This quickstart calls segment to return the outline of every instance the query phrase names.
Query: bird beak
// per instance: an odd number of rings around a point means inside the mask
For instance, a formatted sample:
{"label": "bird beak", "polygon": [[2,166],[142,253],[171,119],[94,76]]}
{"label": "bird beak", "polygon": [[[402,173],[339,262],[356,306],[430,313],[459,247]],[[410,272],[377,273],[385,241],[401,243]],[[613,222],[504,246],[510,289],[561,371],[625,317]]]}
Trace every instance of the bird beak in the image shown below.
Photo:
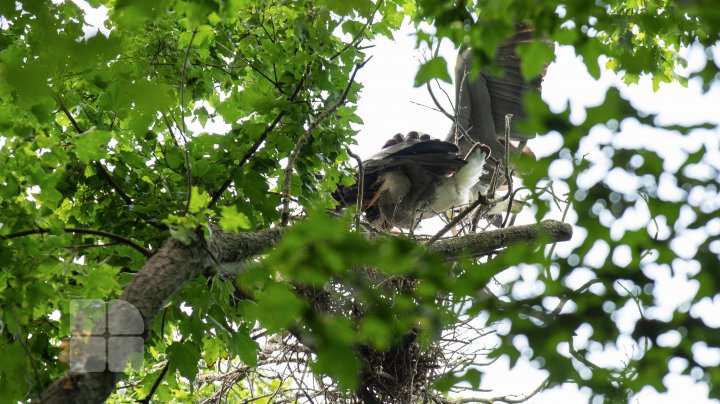
{"label": "bird beak", "polygon": [[365,207],[365,209],[367,209],[374,205],[382,193],[389,189],[389,185],[387,179],[381,184],[381,185],[373,197],[370,201]]}

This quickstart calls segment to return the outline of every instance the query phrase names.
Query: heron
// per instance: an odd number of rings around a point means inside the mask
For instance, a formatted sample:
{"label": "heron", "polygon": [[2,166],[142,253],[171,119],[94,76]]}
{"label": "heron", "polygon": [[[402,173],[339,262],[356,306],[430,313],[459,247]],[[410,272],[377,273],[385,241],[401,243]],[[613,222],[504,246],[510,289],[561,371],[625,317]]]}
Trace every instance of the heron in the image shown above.
{"label": "heron", "polygon": [[[368,221],[380,228],[387,229],[395,227],[403,229],[412,229],[423,219],[429,218],[448,210],[468,203],[472,196],[473,188],[482,174],[486,160],[491,152],[488,146],[477,144],[470,150],[464,158],[459,156],[459,147],[454,143],[432,138],[427,134],[411,131],[405,135],[397,134],[387,141],[381,150],[364,161],[363,166],[364,184],[362,208]],[[334,196],[342,204],[347,205],[355,203],[358,196],[359,186],[357,184],[347,187],[340,187]]]}
{"label": "heron", "polygon": [[[505,123],[506,115],[511,114],[515,120],[525,118],[527,114],[523,101],[527,93],[541,93],[543,79],[547,71],[546,65],[538,76],[527,80],[523,78],[520,68],[521,59],[515,51],[519,45],[533,42],[534,28],[524,24],[516,24],[514,35],[499,46],[495,55],[494,64],[501,68],[501,74],[496,74],[484,67],[474,79],[470,74],[473,61],[473,49],[469,47],[461,47],[457,57],[455,71],[455,114],[452,126],[445,140],[457,144],[462,152],[466,152],[477,142],[490,146],[492,157],[501,162],[505,154]],[[511,152],[519,152],[534,156],[529,148],[525,147],[524,143],[535,135],[510,128],[508,140],[523,143],[519,148],[511,143],[507,145]],[[554,44],[543,40],[550,48],[554,48]]]}

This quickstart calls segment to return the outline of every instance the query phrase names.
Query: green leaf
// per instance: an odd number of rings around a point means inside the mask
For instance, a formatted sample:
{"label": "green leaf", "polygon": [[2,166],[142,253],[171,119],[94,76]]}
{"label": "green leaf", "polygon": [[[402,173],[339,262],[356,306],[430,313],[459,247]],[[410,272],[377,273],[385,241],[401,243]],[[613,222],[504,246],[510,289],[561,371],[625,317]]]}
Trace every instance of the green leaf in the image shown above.
{"label": "green leaf", "polygon": [[313,371],[317,373],[329,375],[338,382],[343,389],[354,390],[358,383],[358,378],[360,370],[360,363],[354,351],[350,346],[339,344],[331,344],[318,349],[317,359],[312,365]]}
{"label": "green leaf", "polygon": [[218,338],[217,338],[207,336],[203,338],[203,357],[205,362],[209,368],[212,368],[219,358],[223,357],[225,354],[225,344]]}
{"label": "green leaf", "polygon": [[443,57],[434,57],[433,58],[421,65],[415,77],[415,86],[418,87],[436,78],[448,83],[452,83],[452,79],[448,71],[447,63]]}
{"label": "green leaf", "polygon": [[534,78],[539,76],[543,69],[553,60],[554,54],[553,48],[546,43],[537,41],[535,42],[520,44],[517,48],[517,52],[520,57],[521,63],[521,73],[525,81],[529,81]]}
{"label": "green leaf", "polygon": [[77,283],[82,286],[82,296],[85,298],[101,299],[107,296],[113,291],[117,290],[119,286],[117,278],[119,268],[113,267],[109,265],[96,265],[98,266],[80,268],[82,271],[82,275],[76,277]]}
{"label": "green leaf", "polygon": [[174,342],[167,348],[166,352],[170,366],[170,371],[178,371],[181,375],[189,380],[193,381],[198,373],[198,363],[201,358],[201,351],[194,343],[187,341],[183,342]]}
{"label": "green leaf", "polygon": [[206,209],[211,199],[211,197],[208,193],[201,189],[196,186],[192,187],[190,202],[188,212],[194,214],[201,212]]}
{"label": "green leaf", "polygon": [[304,309],[304,303],[291,291],[287,285],[274,283],[256,295],[256,304],[248,307],[248,314],[262,323],[263,326],[271,333],[279,331],[289,326],[299,319],[301,314]]}
{"label": "green leaf", "polygon": [[28,384],[21,380],[14,380],[16,375],[25,374],[26,370],[26,355],[22,347],[19,343],[4,343],[0,345],[0,355],[3,359],[0,369],[0,385],[0,393],[4,399],[12,401],[19,400],[24,396]]}
{"label": "green leaf", "polygon": [[106,156],[108,143],[112,137],[111,133],[103,130],[95,129],[91,129],[79,135],[77,135],[74,141],[75,147],[75,151],[79,159],[84,163],[88,163],[99,160]]}
{"label": "green leaf", "polygon": [[240,330],[231,334],[228,339],[227,343],[228,349],[230,352],[239,356],[243,363],[254,368],[257,364],[257,353],[261,346],[256,341],[251,338],[249,334],[245,329],[241,328]]}
{"label": "green leaf", "polygon": [[231,232],[236,232],[240,230],[245,230],[249,229],[251,224],[248,218],[244,213],[238,212],[236,207],[231,205],[222,207],[222,216],[219,222],[220,226],[225,230]]}
{"label": "green leaf", "polygon": [[478,369],[471,368],[462,374],[457,373],[453,374],[446,374],[442,376],[436,381],[435,386],[441,391],[447,392],[454,386],[462,382],[467,382],[475,389],[479,388],[482,374]]}

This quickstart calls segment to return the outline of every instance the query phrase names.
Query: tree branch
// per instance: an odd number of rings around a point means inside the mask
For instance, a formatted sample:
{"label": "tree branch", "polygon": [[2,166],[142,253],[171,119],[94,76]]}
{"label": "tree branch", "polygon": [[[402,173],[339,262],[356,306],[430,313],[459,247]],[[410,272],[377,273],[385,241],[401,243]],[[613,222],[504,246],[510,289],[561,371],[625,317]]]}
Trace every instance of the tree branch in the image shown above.
{"label": "tree branch", "polygon": [[182,134],[184,142],[184,151],[186,163],[187,189],[187,196],[184,214],[188,213],[191,201],[192,191],[192,170],[189,152],[189,143],[187,135],[187,130],[185,120],[185,91],[187,75],[187,69],[191,47],[198,30],[196,27],[193,31],[187,47],[181,72],[180,93],[180,106],[181,116]]}
{"label": "tree branch", "polygon": [[[169,299],[186,283],[214,267],[216,262],[240,262],[255,256],[272,247],[281,239],[284,229],[275,228],[252,233],[231,234],[215,227],[209,240],[198,240],[186,246],[176,239],[170,239],[150,258],[119,298],[128,302],[139,311],[143,318],[147,329]],[[511,227],[449,239],[439,240],[428,249],[448,259],[456,258],[465,251],[473,256],[479,256],[519,242],[543,242],[547,243],[571,239],[572,226],[556,221],[550,220],[538,224]],[[95,403],[104,401],[113,391],[122,373],[105,372],[76,374],[69,372],[51,384],[42,394],[41,401],[46,404],[77,403]]]}
{"label": "tree branch", "polygon": [[362,214],[364,194],[364,167],[362,159],[358,155],[354,153],[348,148],[347,151],[348,155],[355,159],[358,165],[358,192],[356,204],[355,220],[355,227],[358,232],[360,229],[360,218]]}
{"label": "tree branch", "polygon": [[511,245],[519,243],[528,243],[537,242],[550,243],[570,240],[572,233],[572,225],[554,220],[548,220],[536,224],[515,226],[457,237],[438,240],[429,248],[430,251],[442,256],[447,259],[453,259],[459,257],[464,251],[472,256],[481,256]]}
{"label": "tree branch", "polygon": [[355,66],[348,83],[340,97],[332,106],[321,113],[308,127],[292,151],[288,159],[287,165],[284,171],[283,198],[283,208],[281,222],[281,226],[287,226],[289,219],[290,190],[292,174],[294,163],[298,156],[300,151],[309,138],[310,135],[315,128],[333,114],[345,101],[352,85],[354,83],[356,74],[373,56],[360,63]]}
{"label": "tree branch", "polygon": [[[63,231],[69,233],[94,235],[107,238],[120,243],[125,244],[139,252],[147,258],[153,255],[153,253],[131,240],[123,236],[107,232],[83,228],[64,228]],[[44,228],[37,228],[39,229],[27,230],[5,235],[0,235],[0,239],[5,240],[36,234],[45,234],[50,232],[52,230]]]}
{"label": "tree branch", "polygon": [[[267,137],[274,129],[287,112],[286,110],[281,110],[274,120],[266,128],[261,135],[243,156],[238,165],[238,167],[242,167],[257,150]],[[292,95],[288,100],[290,102],[294,102],[299,94],[306,79],[310,72],[310,64],[308,64],[304,74],[297,84]],[[223,183],[219,189],[212,194],[212,198],[208,206],[211,207],[216,204],[217,201],[220,197],[227,189],[232,182],[231,177]]]}
{"label": "tree branch", "polygon": [[[168,239],[165,243],[146,263],[122,293],[119,299],[127,301],[140,312],[145,323],[145,328],[149,329],[151,323],[160,312],[167,301],[186,283],[195,278],[214,265],[208,250],[212,255],[225,262],[241,261],[256,255],[278,242],[281,234],[281,229],[272,229],[254,233],[232,234],[215,229],[210,240],[194,242],[188,246],[175,239]],[[95,403],[104,402],[113,391],[122,374],[107,371],[92,373],[76,373],[68,372],[49,386],[43,393],[40,401],[45,404],[84,403]],[[124,326],[118,323],[117,327]]]}

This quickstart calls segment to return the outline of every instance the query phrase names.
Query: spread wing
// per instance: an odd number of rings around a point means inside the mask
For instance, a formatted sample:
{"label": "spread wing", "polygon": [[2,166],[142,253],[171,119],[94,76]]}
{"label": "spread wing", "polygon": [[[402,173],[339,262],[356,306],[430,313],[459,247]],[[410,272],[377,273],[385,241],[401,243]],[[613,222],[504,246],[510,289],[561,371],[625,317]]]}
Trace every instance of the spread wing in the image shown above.
{"label": "spread wing", "polygon": [[[368,220],[375,223],[381,220],[383,227],[408,227],[419,207],[430,202],[438,185],[448,176],[453,174],[468,163],[457,155],[458,147],[452,143],[435,139],[411,131],[404,137],[399,134],[388,140],[382,150],[363,162],[364,176],[363,207]],[[355,205],[358,195],[358,183],[351,186],[341,186],[333,195],[342,205]],[[398,198],[398,192],[384,191],[381,186],[392,187],[393,185],[389,178],[402,183],[409,189],[403,189],[402,195]],[[377,199],[380,194],[384,195]]]}
{"label": "spread wing", "polygon": [[[515,34],[498,48],[494,62],[503,69],[498,76],[485,69],[474,79],[469,78],[472,64],[472,48],[462,49],[458,55],[455,73],[456,101],[456,121],[445,140],[457,143],[464,156],[475,142],[489,145],[494,158],[499,159],[504,155],[505,147],[497,138],[503,138],[506,114],[513,114],[513,120],[522,119],[526,114],[523,103],[524,95],[531,92],[540,92],[544,71],[537,77],[527,81],[522,77],[520,69],[521,60],[515,52],[518,45],[533,41],[533,28],[523,25],[517,25]],[[521,140],[530,138],[534,135],[516,131],[513,126],[511,133],[511,140]]]}
{"label": "spread wing", "polygon": [[435,139],[424,140],[416,139],[407,139],[402,142],[388,146],[366,160],[364,166],[366,175],[379,171],[401,168],[409,166],[417,166],[426,170],[433,175],[449,175],[456,171],[466,163],[457,156],[458,148],[455,144]]}

